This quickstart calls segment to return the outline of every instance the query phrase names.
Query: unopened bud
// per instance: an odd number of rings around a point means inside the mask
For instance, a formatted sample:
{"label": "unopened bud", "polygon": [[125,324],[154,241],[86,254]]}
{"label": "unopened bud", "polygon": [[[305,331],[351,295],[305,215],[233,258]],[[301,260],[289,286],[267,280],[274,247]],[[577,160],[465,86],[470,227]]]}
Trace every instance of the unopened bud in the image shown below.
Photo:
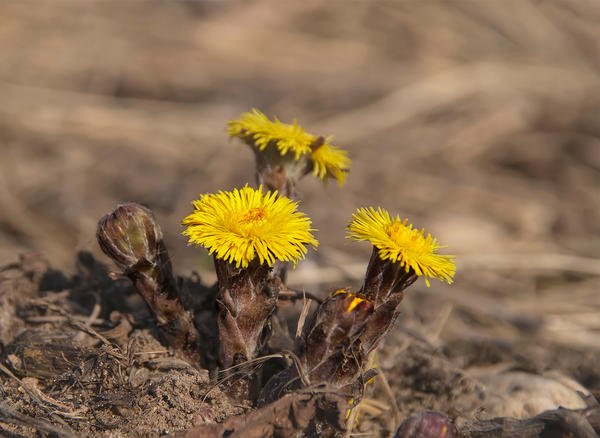
{"label": "unopened bud", "polygon": [[156,222],[152,210],[135,203],[127,203],[118,206],[115,210],[100,219],[97,230],[97,239],[103,252],[113,260],[130,279],[147,304],[170,343],[175,346],[183,349],[188,357],[196,362],[201,360],[198,348],[199,335],[193,321],[192,315],[184,307],[179,296],[179,291],[172,270],[170,261],[160,228]]}
{"label": "unopened bud", "polygon": [[[320,380],[326,381],[334,378],[339,371],[340,357],[349,353],[352,346],[364,330],[367,322],[373,311],[373,303],[358,294],[351,293],[343,289],[335,292],[319,306],[307,328],[304,335],[303,357],[312,377],[316,377]],[[345,380],[350,376],[338,376]]]}
{"label": "unopened bud", "polygon": [[135,267],[140,268],[145,265],[152,266],[156,264],[159,251],[159,244],[162,240],[162,233],[151,210],[139,204],[133,203],[120,204],[113,212],[100,219],[97,230],[97,239],[102,250],[124,271],[128,271]]}

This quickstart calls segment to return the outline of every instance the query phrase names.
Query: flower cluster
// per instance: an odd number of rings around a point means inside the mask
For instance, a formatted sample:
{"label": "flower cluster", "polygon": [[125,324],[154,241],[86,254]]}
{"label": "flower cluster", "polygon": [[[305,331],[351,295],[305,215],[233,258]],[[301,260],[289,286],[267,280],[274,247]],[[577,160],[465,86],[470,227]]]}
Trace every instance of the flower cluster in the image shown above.
{"label": "flower cluster", "polygon": [[[290,124],[270,120],[262,113],[255,109],[228,123],[228,132],[231,137],[238,137],[251,146],[256,155],[257,188],[248,187],[205,194],[192,203],[194,209],[182,222],[188,243],[206,248],[213,259],[218,282],[208,314],[217,308],[214,317],[219,336],[218,353],[203,352],[198,343],[201,336],[194,325],[193,310],[185,307],[180,297],[181,291],[170,270],[170,264],[160,230],[150,210],[134,203],[121,206],[100,221],[97,235],[101,247],[132,280],[149,305],[173,346],[195,352],[200,363],[211,363],[209,357],[218,357],[218,365],[227,369],[248,364],[269,350],[269,340],[281,292],[289,293],[281,264],[296,264],[307,256],[309,246],[316,249],[318,245],[310,219],[298,210],[299,202],[290,199],[300,178],[309,172],[325,181],[333,177],[343,186],[351,162],[346,152],[330,144],[331,138],[318,137],[308,133],[294,121]],[[323,300],[306,320],[294,344],[289,346],[298,359],[296,365],[265,376],[248,367],[245,382],[230,386],[230,394],[245,399],[271,400],[301,385],[327,383],[335,386],[357,405],[362,397],[365,383],[377,373],[372,367],[374,353],[399,316],[399,307],[406,289],[421,276],[429,287],[432,277],[451,284],[455,273],[454,256],[438,253],[443,247],[435,238],[382,208],[358,208],[347,228],[348,238],[372,243],[372,251],[362,286],[358,291],[338,289]]]}

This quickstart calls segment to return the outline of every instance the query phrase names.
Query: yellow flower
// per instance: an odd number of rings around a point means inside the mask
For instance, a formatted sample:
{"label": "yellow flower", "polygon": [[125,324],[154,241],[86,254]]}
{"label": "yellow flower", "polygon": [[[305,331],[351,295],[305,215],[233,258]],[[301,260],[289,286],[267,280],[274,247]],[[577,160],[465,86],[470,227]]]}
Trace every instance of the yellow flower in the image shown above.
{"label": "yellow flower", "polygon": [[350,166],[351,161],[346,151],[339,148],[328,144],[328,138],[323,145],[317,148],[312,152],[311,157],[313,164],[313,175],[325,180],[332,175],[338,182],[340,187],[344,185]]}
{"label": "yellow flower", "polygon": [[294,153],[296,161],[302,156],[311,152],[311,145],[315,137],[309,134],[301,127],[297,123],[295,119],[291,125],[282,123],[276,118],[274,122],[270,121],[265,114],[256,109],[252,109],[252,112],[244,113],[239,119],[228,121],[228,134],[232,137],[238,137],[262,151],[270,144],[276,146],[281,155],[285,155],[290,151]]}
{"label": "yellow flower", "polygon": [[423,230],[414,229],[412,225],[407,225],[407,220],[402,221],[398,216],[392,219],[387,211],[381,208],[376,210],[371,207],[358,209],[347,229],[349,234],[347,237],[360,241],[369,241],[378,249],[378,253],[381,259],[400,263],[408,272],[411,267],[417,275],[425,277],[426,283],[429,287],[429,277],[436,277],[448,283],[452,283],[455,272],[454,256],[437,254],[437,250],[443,247],[428,233],[426,237]]}
{"label": "yellow flower", "polygon": [[262,186],[257,190],[246,186],[239,190],[202,195],[201,199],[193,202],[195,211],[183,220],[183,225],[188,226],[183,234],[189,237],[189,243],[204,246],[216,257],[245,268],[257,255],[261,264],[265,263],[272,265],[275,260],[291,261],[295,264],[307,253],[306,244],[315,247],[319,244],[311,233],[311,221],[302,213],[297,211],[297,203],[285,197],[277,197],[277,192],[262,193]]}
{"label": "yellow flower", "polygon": [[310,134],[297,124],[295,118],[292,124],[284,124],[275,117],[272,123],[265,114],[256,109],[252,109],[252,112],[243,113],[239,118],[228,122],[228,133],[230,137],[238,137],[262,152],[269,146],[275,146],[279,152],[283,156],[289,152],[293,152],[296,162],[307,158],[312,164],[313,175],[325,180],[330,177],[335,178],[341,186],[345,181],[351,162],[347,152],[329,144],[331,137],[325,139]]}

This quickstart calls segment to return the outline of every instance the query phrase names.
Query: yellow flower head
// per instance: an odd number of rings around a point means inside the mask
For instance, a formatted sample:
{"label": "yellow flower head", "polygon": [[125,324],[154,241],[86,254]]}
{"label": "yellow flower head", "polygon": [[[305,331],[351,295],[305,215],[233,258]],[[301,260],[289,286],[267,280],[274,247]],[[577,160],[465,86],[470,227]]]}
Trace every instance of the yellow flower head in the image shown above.
{"label": "yellow flower head", "polygon": [[292,125],[281,123],[276,117],[272,123],[266,115],[256,109],[252,109],[252,112],[244,113],[239,119],[228,121],[228,134],[232,137],[238,137],[262,151],[270,144],[276,146],[280,153],[284,155],[291,151],[298,161],[302,155],[310,153],[311,149],[311,145],[315,137],[309,134],[301,127],[297,123],[295,119]]}
{"label": "yellow flower head", "polygon": [[246,186],[239,190],[202,195],[201,199],[193,202],[195,211],[183,220],[183,225],[188,226],[183,234],[189,237],[189,242],[206,247],[210,253],[239,267],[246,267],[257,255],[261,264],[265,263],[272,265],[275,260],[292,261],[296,264],[298,260],[304,258],[307,251],[305,244],[315,247],[319,244],[311,233],[311,221],[302,213],[297,211],[297,203],[285,197],[277,197],[277,192],[262,193],[262,186],[257,190]]}
{"label": "yellow flower head", "polygon": [[238,137],[262,152],[269,146],[275,146],[282,156],[293,152],[296,162],[306,158],[312,162],[314,175],[324,180],[330,177],[336,178],[340,185],[344,184],[351,162],[346,152],[330,144],[331,137],[324,140],[307,132],[294,120],[292,124],[284,124],[275,117],[272,123],[265,114],[256,109],[252,109],[252,112],[243,113],[239,118],[228,122],[228,133],[230,137]]}
{"label": "yellow flower head", "polygon": [[400,263],[408,272],[411,267],[418,276],[424,276],[427,286],[429,286],[429,277],[436,277],[448,283],[452,283],[455,272],[454,256],[437,254],[437,250],[443,247],[428,233],[426,237],[423,230],[414,229],[412,225],[407,225],[407,220],[402,221],[398,216],[392,219],[387,211],[381,208],[376,210],[371,207],[358,209],[347,229],[348,237],[360,241],[370,241],[377,249],[381,259]]}

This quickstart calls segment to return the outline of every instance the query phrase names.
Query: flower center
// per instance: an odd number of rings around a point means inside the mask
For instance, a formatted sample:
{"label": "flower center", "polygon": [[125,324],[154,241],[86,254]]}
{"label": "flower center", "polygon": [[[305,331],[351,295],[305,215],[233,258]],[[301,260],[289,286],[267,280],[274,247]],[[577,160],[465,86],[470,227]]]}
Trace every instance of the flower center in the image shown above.
{"label": "flower center", "polygon": [[405,228],[401,223],[397,221],[393,221],[392,223],[387,226],[385,230],[388,235],[394,242],[399,243],[406,238],[406,232]]}
{"label": "flower center", "polygon": [[401,222],[397,221],[394,221],[387,226],[385,230],[389,237],[398,245],[403,246],[407,250],[409,249],[416,252],[423,251],[427,251],[424,247],[424,239],[419,231],[408,227]]}
{"label": "flower center", "polygon": [[263,208],[253,208],[244,212],[239,215],[237,220],[238,224],[243,225],[251,225],[261,223],[265,220],[266,214]]}

